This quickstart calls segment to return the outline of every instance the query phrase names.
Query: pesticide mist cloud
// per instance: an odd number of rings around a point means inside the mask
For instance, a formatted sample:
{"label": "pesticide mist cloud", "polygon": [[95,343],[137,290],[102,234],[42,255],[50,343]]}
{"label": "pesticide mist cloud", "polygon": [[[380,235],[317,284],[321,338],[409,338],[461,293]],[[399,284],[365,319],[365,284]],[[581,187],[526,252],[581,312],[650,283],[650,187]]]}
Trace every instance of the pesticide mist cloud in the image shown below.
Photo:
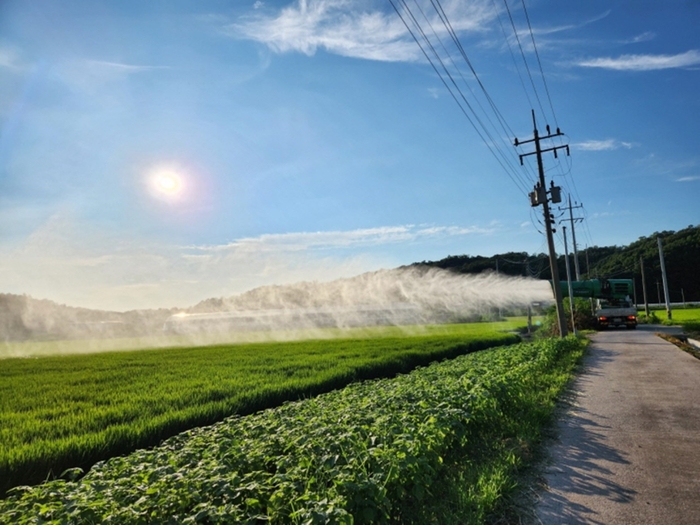
{"label": "pesticide mist cloud", "polygon": [[0,246],[0,288],[4,293],[27,294],[37,298],[46,298],[68,305],[111,310],[190,306],[206,298],[230,296],[263,285],[292,283],[302,281],[327,281],[402,264],[382,254],[382,246],[427,242],[454,237],[488,234],[491,230],[477,227],[407,225],[342,231],[271,234],[239,239],[223,245],[178,245],[126,237],[88,226],[64,215],[56,215],[21,241]]}

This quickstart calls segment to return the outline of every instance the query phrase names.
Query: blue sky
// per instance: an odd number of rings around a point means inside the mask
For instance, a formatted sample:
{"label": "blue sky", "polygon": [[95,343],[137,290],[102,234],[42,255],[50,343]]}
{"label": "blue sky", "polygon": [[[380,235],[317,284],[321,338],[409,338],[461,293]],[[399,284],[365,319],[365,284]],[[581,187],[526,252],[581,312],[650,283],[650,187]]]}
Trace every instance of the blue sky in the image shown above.
{"label": "blue sky", "polygon": [[[532,107],[542,134],[547,123],[567,134],[549,145],[570,144],[571,157],[545,155],[546,175],[585,208],[575,210],[587,220],[577,225],[578,245],[624,245],[655,231],[680,229],[700,222],[700,32],[700,2],[690,0],[557,2],[541,0],[508,0],[444,1],[440,4],[484,90],[452,42],[430,1],[405,1],[441,57],[475,114],[465,115],[387,0],[207,1],[7,1],[0,3],[0,290],[82,306],[115,309],[191,305],[206,297],[232,295],[261,285],[332,279],[456,254],[485,255],[509,251],[545,252],[540,208],[531,208],[527,195],[535,181],[536,165],[530,156],[520,168],[517,154],[532,151],[511,142],[532,137]],[[563,252],[560,227],[556,247]]]}

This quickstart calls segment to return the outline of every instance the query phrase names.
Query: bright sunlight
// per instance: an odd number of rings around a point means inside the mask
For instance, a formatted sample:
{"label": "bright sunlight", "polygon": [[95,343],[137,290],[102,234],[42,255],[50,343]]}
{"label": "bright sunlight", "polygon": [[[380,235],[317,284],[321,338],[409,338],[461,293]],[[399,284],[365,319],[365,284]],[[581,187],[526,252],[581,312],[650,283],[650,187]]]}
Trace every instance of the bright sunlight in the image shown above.
{"label": "bright sunlight", "polygon": [[155,197],[172,201],[177,200],[182,196],[184,188],[184,181],[182,175],[174,170],[163,169],[155,172],[150,176],[150,188]]}

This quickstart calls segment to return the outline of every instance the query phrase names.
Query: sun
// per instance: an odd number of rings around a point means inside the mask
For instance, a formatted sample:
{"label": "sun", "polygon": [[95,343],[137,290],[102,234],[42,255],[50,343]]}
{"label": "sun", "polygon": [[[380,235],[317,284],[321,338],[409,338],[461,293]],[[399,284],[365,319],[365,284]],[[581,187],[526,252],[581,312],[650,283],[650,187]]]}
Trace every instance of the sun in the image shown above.
{"label": "sun", "polygon": [[159,170],[152,174],[150,178],[150,184],[153,194],[157,197],[169,200],[177,200],[182,196],[184,188],[184,180],[181,174],[172,170]]}

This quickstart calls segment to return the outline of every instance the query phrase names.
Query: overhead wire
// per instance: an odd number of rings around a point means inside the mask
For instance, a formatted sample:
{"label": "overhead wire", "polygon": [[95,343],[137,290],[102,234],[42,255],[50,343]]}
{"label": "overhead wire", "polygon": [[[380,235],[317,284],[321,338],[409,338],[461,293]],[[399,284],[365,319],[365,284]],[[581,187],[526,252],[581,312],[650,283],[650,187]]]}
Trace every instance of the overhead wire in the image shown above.
{"label": "overhead wire", "polygon": [[[556,129],[559,130],[559,124],[552,100],[548,84],[536,42],[525,0],[521,0],[522,7],[531,41],[549,106]],[[556,164],[546,171],[558,170],[560,175],[565,181],[568,180],[571,185],[571,189],[564,187],[568,194],[572,194],[577,202],[581,201],[575,178],[573,177],[572,170],[573,163],[571,158],[568,154],[566,157],[566,167],[563,166],[561,161],[557,160]],[[508,7],[508,0],[503,0],[508,11],[516,38],[520,44],[518,35],[511,12]],[[568,139],[567,135],[555,137],[561,146],[564,142],[564,138]],[[521,46],[521,53],[529,75],[530,71],[526,59]],[[586,222],[587,233],[590,237],[590,231]],[[540,109],[546,118],[544,110],[540,104]],[[533,89],[536,93],[536,87],[532,81]],[[539,96],[537,99],[540,102]]]}
{"label": "overhead wire", "polygon": [[[527,195],[534,179],[538,177],[530,163],[524,163],[525,170],[530,172],[526,177],[516,163],[518,156],[509,141],[515,134],[482,81],[458,36],[440,0],[430,0],[430,3],[451,41],[452,45],[469,69],[490,111],[482,103],[445,43],[428,15],[417,0],[412,0],[423,19],[419,20],[406,0],[389,0],[394,10],[449,93],[487,148],[521,192]],[[527,76],[540,113],[546,121],[548,117],[543,105],[509,2],[503,1]],[[521,0],[522,7],[550,111],[558,132],[559,125],[525,1]],[[567,155],[566,166],[558,157],[556,164],[546,171],[558,170],[562,179],[570,181],[573,191],[563,187],[569,194],[573,194],[577,202],[581,201],[572,172],[572,161]],[[499,24],[526,98],[532,108],[530,91],[527,87],[500,15],[496,13]],[[455,78],[460,78],[470,95],[469,99]],[[564,134],[556,134],[553,138],[563,144]],[[585,232],[590,242],[590,230],[586,221]],[[531,221],[539,232],[531,209]],[[496,9],[496,1],[492,0],[492,5]],[[429,30],[423,29],[426,24]]]}
{"label": "overhead wire", "polygon": [[524,50],[518,33],[512,13],[508,4],[508,0],[504,0],[504,3],[513,31],[515,37],[520,51],[521,56],[531,83],[534,94],[543,117],[546,117],[540,98],[535,85],[529,65],[525,56]]}
{"label": "overhead wire", "polygon": [[[406,28],[448,91],[479,136],[507,174],[520,190],[526,195],[527,189],[519,178],[518,171],[512,167],[508,158],[502,151],[495,146],[496,142],[464,94],[455,81],[452,75],[413,13],[404,0],[398,0],[417,31],[423,37],[424,45],[420,40],[405,18],[401,11],[397,6],[394,0],[389,0],[392,6]],[[439,64],[452,85],[452,88],[430,55],[427,50],[428,48]],[[484,137],[485,133],[490,138],[491,143]],[[459,102],[461,97],[463,103]]]}
{"label": "overhead wire", "polygon": [[[510,139],[516,135],[498,108],[475,69],[464,48],[439,0],[430,0],[430,1],[460,54],[469,68],[497,119],[507,139],[505,142],[509,150],[511,145]],[[533,170],[527,165],[533,175]],[[479,105],[484,112],[483,106]],[[417,0],[414,0],[418,6]]]}

